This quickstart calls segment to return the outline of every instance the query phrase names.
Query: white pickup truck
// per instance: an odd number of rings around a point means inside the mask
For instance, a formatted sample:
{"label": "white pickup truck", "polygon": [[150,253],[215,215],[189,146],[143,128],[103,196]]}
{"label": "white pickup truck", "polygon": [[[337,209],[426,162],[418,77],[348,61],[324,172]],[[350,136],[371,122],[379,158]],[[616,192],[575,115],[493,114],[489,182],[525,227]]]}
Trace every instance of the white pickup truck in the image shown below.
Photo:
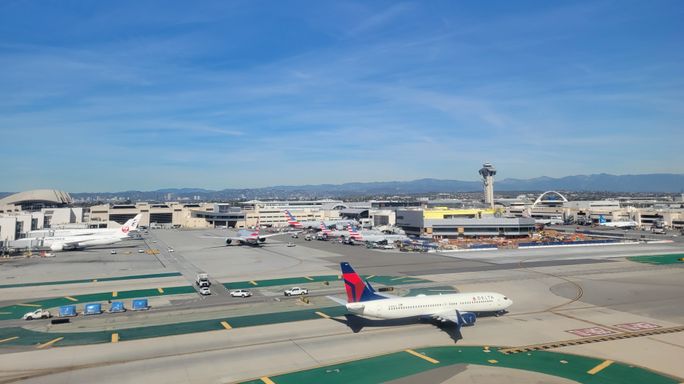
{"label": "white pickup truck", "polygon": [[50,312],[46,310],[41,309],[37,309],[37,310],[24,314],[23,317],[24,320],[30,320],[39,319],[50,318],[51,316]]}
{"label": "white pickup truck", "polygon": [[211,285],[208,274],[204,273],[199,273],[196,278],[196,282],[197,286],[201,288],[204,287],[208,287]]}
{"label": "white pickup truck", "polygon": [[285,297],[286,296],[303,295],[308,294],[308,289],[297,287],[293,287],[293,288],[285,290],[284,293]]}

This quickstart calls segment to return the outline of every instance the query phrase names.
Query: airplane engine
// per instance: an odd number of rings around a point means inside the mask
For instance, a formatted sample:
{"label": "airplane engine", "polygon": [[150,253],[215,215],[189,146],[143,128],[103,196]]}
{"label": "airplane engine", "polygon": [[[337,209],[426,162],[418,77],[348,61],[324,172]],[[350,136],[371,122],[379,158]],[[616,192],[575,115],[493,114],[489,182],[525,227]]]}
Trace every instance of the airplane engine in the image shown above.
{"label": "airplane engine", "polygon": [[64,248],[64,244],[62,243],[53,243],[50,247],[51,250],[54,251],[62,251]]}
{"label": "airplane engine", "polygon": [[230,239],[226,239],[226,245],[230,245],[232,242],[232,240]]}
{"label": "airplane engine", "polygon": [[461,313],[462,318],[465,326],[471,326],[475,324],[476,320],[476,314],[471,312],[464,312],[466,313]]}
{"label": "airplane engine", "polygon": [[264,243],[266,240],[266,238],[264,237],[260,238],[259,237],[259,242]]}

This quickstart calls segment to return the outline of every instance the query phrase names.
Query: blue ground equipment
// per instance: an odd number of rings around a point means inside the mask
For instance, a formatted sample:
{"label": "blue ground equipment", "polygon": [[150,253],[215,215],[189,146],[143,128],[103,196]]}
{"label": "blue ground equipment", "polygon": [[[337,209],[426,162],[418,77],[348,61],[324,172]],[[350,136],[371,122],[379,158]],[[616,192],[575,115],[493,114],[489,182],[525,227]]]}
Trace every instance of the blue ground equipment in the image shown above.
{"label": "blue ground equipment", "polygon": [[112,301],[109,311],[110,313],[123,312],[127,311],[126,310],[125,306],[124,308],[124,303],[120,301],[114,301],[113,303]]}
{"label": "blue ground equipment", "polygon": [[102,307],[100,303],[88,303],[90,304],[85,304],[84,311],[84,315],[94,315],[101,314],[102,312]]}
{"label": "blue ground equipment", "polygon": [[59,307],[59,317],[70,317],[77,316],[76,307],[75,305],[68,305],[64,306]]}
{"label": "blue ground equipment", "polygon": [[132,302],[132,309],[135,310],[147,310],[150,308],[148,304],[148,299],[144,298],[145,299],[134,299]]}

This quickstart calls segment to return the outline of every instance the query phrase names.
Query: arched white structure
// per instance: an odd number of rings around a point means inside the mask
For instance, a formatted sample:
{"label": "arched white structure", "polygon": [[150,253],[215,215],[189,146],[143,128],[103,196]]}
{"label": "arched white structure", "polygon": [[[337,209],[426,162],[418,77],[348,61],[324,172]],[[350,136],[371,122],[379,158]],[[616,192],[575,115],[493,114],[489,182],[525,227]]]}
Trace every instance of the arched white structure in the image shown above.
{"label": "arched white structure", "polygon": [[542,202],[543,201],[543,197],[547,195],[548,194],[554,194],[558,196],[562,199],[563,202],[568,202],[568,200],[560,193],[556,191],[547,191],[543,193],[535,200],[535,201],[532,206],[532,207],[536,207],[538,203]]}

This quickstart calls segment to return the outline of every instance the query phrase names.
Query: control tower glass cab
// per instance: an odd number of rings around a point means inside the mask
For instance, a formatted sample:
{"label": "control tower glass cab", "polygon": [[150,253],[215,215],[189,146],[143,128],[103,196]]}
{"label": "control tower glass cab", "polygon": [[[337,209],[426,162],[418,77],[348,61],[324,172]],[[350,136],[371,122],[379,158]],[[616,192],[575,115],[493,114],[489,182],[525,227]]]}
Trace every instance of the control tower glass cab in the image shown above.
{"label": "control tower glass cab", "polygon": [[479,171],[479,173],[482,177],[484,192],[484,200],[486,204],[493,208],[494,204],[493,191],[493,176],[496,175],[496,170],[491,163],[484,163],[482,168]]}

